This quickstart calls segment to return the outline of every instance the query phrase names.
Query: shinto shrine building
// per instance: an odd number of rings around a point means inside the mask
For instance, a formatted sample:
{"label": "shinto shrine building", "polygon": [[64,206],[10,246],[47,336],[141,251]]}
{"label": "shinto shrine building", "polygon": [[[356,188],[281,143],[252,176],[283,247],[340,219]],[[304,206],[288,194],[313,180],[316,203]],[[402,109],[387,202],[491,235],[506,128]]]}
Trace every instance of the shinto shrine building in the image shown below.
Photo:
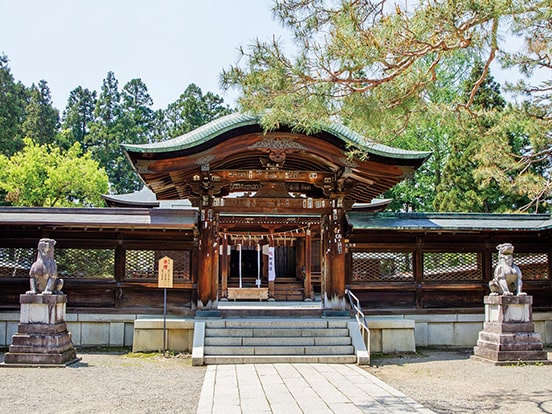
{"label": "shinto shrine building", "polygon": [[[172,140],[144,145],[123,145],[124,152],[147,187],[156,195],[154,199],[139,201],[106,196],[107,203],[117,207],[76,209],[0,208],[0,305],[5,315],[17,311],[19,294],[27,289],[29,269],[40,237],[56,239],[56,258],[68,300],[68,311],[91,318],[124,319],[123,330],[128,329],[128,315],[158,314],[162,308],[162,293],[157,287],[157,261],[166,255],[174,259],[174,283],[168,294],[168,309],[172,315],[193,315],[197,309],[217,309],[221,301],[236,299],[320,302],[320,309],[347,309],[345,294],[347,287],[359,298],[366,315],[455,315],[481,314],[497,255],[496,245],[507,241],[515,245],[515,258],[524,275],[524,290],[534,297],[534,310],[548,314],[552,309],[552,219],[549,214],[523,215],[432,213],[385,213],[386,201],[378,197],[409,176],[429,158],[431,153],[407,151],[370,142],[342,125],[330,125],[313,134],[298,133],[286,125],[266,133],[255,115],[231,114]],[[547,325],[552,337],[552,316]]]}

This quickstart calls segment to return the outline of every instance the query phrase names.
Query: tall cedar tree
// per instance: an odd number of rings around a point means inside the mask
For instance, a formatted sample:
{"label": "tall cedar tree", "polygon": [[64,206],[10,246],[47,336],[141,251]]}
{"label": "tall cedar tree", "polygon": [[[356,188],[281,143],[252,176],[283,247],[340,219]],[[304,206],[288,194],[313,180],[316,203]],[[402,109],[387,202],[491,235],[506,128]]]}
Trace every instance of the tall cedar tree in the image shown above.
{"label": "tall cedar tree", "polygon": [[223,99],[217,95],[210,92],[203,94],[201,88],[192,83],[185,90],[174,103],[169,104],[165,113],[169,136],[174,137],[181,135],[197,128],[221,116],[226,115],[232,112],[229,108],[223,104]]}
{"label": "tall cedar tree", "polygon": [[96,97],[97,93],[86,88],[79,86],[70,92],[66,107],[63,113],[62,120],[62,129],[65,133],[66,140],[63,144],[66,148],[70,147],[77,141],[86,152],[90,143],[88,137],[90,130],[90,125],[94,120],[94,111],[97,101]]}
{"label": "tall cedar tree", "polygon": [[59,113],[57,109],[53,107],[49,86],[45,80],[41,80],[37,85],[33,84],[29,91],[29,101],[25,108],[25,118],[22,124],[22,132],[25,137],[29,137],[35,142],[39,144],[50,144],[54,143],[59,127]]}
{"label": "tall cedar tree", "polygon": [[23,148],[23,135],[21,127],[24,117],[27,96],[25,87],[20,83],[16,83],[9,67],[9,58],[5,55],[0,55],[0,153],[9,156]]}

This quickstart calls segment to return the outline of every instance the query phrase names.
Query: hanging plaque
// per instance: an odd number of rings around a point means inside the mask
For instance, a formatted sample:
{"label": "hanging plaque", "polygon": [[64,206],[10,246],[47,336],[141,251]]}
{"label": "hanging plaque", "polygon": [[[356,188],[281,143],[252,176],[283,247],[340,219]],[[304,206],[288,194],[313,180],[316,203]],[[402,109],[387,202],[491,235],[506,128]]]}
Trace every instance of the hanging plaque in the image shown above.
{"label": "hanging plaque", "polygon": [[173,288],[173,260],[166,256],[159,260],[158,284],[158,288]]}

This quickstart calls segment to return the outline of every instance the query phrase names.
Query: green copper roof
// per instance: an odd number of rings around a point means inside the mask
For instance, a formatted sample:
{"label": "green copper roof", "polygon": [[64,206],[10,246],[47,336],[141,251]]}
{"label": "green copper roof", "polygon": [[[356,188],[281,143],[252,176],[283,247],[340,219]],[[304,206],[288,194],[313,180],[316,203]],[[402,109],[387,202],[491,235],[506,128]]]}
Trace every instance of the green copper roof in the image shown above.
{"label": "green copper roof", "polygon": [[[241,113],[234,113],[215,120],[190,132],[166,141],[142,145],[122,144],[122,146],[127,152],[146,153],[153,153],[172,152],[195,147],[208,141],[224,133],[240,127],[259,125],[260,121],[260,117]],[[404,150],[370,142],[366,138],[344,126],[335,123],[322,128],[323,131],[333,135],[345,142],[372,154],[377,155],[395,158],[412,159],[423,159],[430,156],[431,152],[413,151]]]}
{"label": "green copper roof", "polygon": [[380,230],[384,229],[393,230],[428,231],[481,231],[486,230],[539,231],[552,229],[552,216],[548,214],[491,214],[469,213],[393,213],[389,212],[373,213],[348,212],[349,221],[355,230]]}

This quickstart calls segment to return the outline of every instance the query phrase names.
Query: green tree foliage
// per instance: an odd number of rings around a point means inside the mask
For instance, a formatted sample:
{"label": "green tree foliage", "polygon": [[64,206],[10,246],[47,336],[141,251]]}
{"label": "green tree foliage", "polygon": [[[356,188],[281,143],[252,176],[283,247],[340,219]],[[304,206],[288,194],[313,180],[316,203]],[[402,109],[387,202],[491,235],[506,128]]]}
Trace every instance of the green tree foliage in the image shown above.
{"label": "green tree foliage", "polygon": [[68,207],[81,206],[99,206],[104,204],[101,195],[107,192],[108,185],[107,174],[91,157],[89,153],[83,154],[79,144],[75,143],[72,147],[65,151],[51,145],[40,145],[26,137],[24,149],[10,157],[0,156],[0,188],[8,193],[6,198],[12,205],[20,206]]}
{"label": "green tree foliage", "polygon": [[[505,192],[514,188],[517,194],[530,199],[522,210],[533,211],[552,211],[552,75],[552,5],[548,2],[544,2],[538,7],[527,8],[525,13],[512,16],[512,32],[523,41],[524,47],[510,53],[504,52],[500,56],[503,67],[519,69],[521,73],[529,77],[538,74],[536,82],[530,79],[508,82],[506,86],[509,90],[520,93],[525,99],[523,103],[508,111],[506,118],[497,126],[496,137],[501,144],[494,157],[485,157],[485,154],[480,154],[483,166],[482,170],[494,175]],[[510,143],[522,140],[524,147],[520,149]],[[504,128],[508,125],[512,127],[507,132]],[[512,176],[513,170],[519,173]]]}
{"label": "green tree foliage", "polygon": [[128,177],[121,177],[118,175],[119,171],[119,164],[121,161],[120,152],[120,143],[124,141],[124,130],[122,121],[122,116],[121,95],[119,89],[117,80],[114,73],[110,71],[107,75],[102,84],[102,88],[95,106],[94,113],[95,120],[90,125],[90,130],[88,147],[92,153],[93,158],[99,162],[108,174],[110,185],[110,192],[115,193],[125,193],[130,191],[134,188],[134,184],[128,185],[124,182]]}
{"label": "green tree foliage", "polygon": [[[364,117],[367,126],[377,123],[388,123],[393,127],[406,120],[412,111],[423,107],[424,91],[435,82],[437,68],[453,57],[455,52],[468,49],[474,54],[485,56],[485,73],[496,55],[500,17],[522,12],[524,5],[519,2],[490,2],[486,0],[422,1],[412,5],[408,2],[374,2],[367,0],[344,0],[332,2],[321,0],[275,0],[274,12],[276,18],[293,33],[296,49],[293,57],[286,56],[279,41],[269,43],[259,41],[248,50],[243,50],[243,62],[222,73],[222,82],[228,87],[237,87],[243,92],[239,102],[244,109],[259,112],[268,107],[273,109],[264,119],[268,127],[275,125],[279,119],[299,121],[308,128],[316,125],[316,120],[341,117],[345,105],[358,106],[356,117]],[[532,1],[530,7],[542,2]]]}
{"label": "green tree foliage", "polygon": [[[472,100],[471,111],[478,111],[478,117],[474,118],[464,113],[458,113],[454,118],[455,123],[459,126],[450,137],[448,144],[450,152],[443,170],[442,179],[437,183],[434,206],[437,211],[484,212],[495,212],[513,209],[514,200],[506,199],[493,180],[483,180],[481,174],[475,174],[481,165],[477,157],[480,152],[492,152],[492,148],[484,144],[481,137],[485,135],[495,122],[501,118],[500,113],[505,105],[505,101],[500,92],[500,87],[489,73],[482,79],[484,68],[482,63],[474,65],[468,78],[462,81],[461,100],[465,102]],[[481,79],[477,91],[473,94],[472,85]]]}
{"label": "green tree foliage", "polygon": [[437,186],[441,183],[445,166],[451,152],[449,142],[456,133],[457,124],[451,120],[452,114],[437,110],[439,104],[434,102],[435,111],[428,111],[412,121],[406,131],[390,143],[393,145],[405,149],[431,151],[432,155],[415,173],[413,177],[402,181],[387,192],[384,196],[394,199],[388,209],[399,211],[433,211]]}
{"label": "green tree foliage", "polygon": [[21,127],[24,117],[26,102],[26,88],[20,83],[16,83],[10,69],[7,55],[0,55],[0,153],[9,156],[23,148],[23,143]]}
{"label": "green tree foliage", "polygon": [[94,120],[94,111],[96,104],[96,91],[90,91],[89,89],[79,86],[71,91],[62,118],[62,130],[66,132],[67,142],[63,144],[68,147],[76,142],[80,143],[85,151],[88,147],[88,136],[90,132],[90,125]]}
{"label": "green tree foliage", "polygon": [[204,94],[198,86],[192,83],[186,89],[174,103],[169,104],[165,113],[165,119],[167,123],[168,133],[169,137],[175,137],[181,135],[199,127],[221,116],[226,115],[232,112],[229,107],[224,105],[221,97],[211,92]]}
{"label": "green tree foliage", "polygon": [[479,183],[482,189],[494,188],[496,193],[500,192],[501,200],[501,208],[506,211],[518,210],[538,213],[550,211],[552,207],[552,160],[551,129],[550,120],[540,114],[535,114],[540,108],[529,103],[518,105],[509,105],[501,114],[500,118],[496,120],[481,138],[483,149],[476,156],[478,167],[474,172],[474,180]]}
{"label": "green tree foliage", "polygon": [[132,143],[143,143],[148,142],[148,136],[151,130],[154,117],[154,112],[152,108],[153,104],[153,100],[148,92],[147,86],[143,83],[141,79],[131,79],[123,88],[121,93],[122,103],[122,115],[125,132],[125,139]]}
{"label": "green tree foliage", "polygon": [[[109,189],[102,192],[125,193],[141,189],[142,184],[121,150],[121,142],[139,144],[159,141],[187,132],[231,111],[219,96],[210,92],[204,94],[198,86],[191,84],[179,98],[166,109],[153,110],[153,101],[144,82],[140,79],[132,79],[119,91],[119,82],[111,70],[103,81],[100,93],[79,86],[71,91],[63,115],[60,129],[58,111],[52,105],[50,90],[45,80],[27,89],[24,85],[15,82],[10,70],[8,57],[0,54],[0,154],[6,155],[2,159],[3,166],[17,153],[16,161],[24,162],[20,152],[24,146],[23,136],[28,136],[36,146],[27,145],[24,150],[34,153],[60,151],[64,154],[73,156],[77,145],[105,170],[109,178]],[[21,199],[18,194],[23,190],[6,185],[0,187],[0,203],[10,202],[15,203],[43,203],[60,205],[59,201],[26,195]],[[45,176],[33,166],[30,171],[34,175]],[[26,189],[41,195],[42,189]],[[40,144],[54,144],[46,150]],[[21,166],[18,173],[25,174],[26,170]],[[20,182],[25,182],[26,177],[20,177]],[[37,181],[32,177],[28,177],[33,182]]]}
{"label": "green tree foliage", "polygon": [[158,142],[163,140],[169,138],[169,128],[165,110],[159,109],[154,112],[153,117],[152,125],[149,137],[150,142]]}
{"label": "green tree foliage", "polygon": [[110,157],[110,174],[112,186],[112,191],[116,193],[126,193],[139,190],[143,185],[138,176],[126,159],[121,149],[120,144],[124,142],[136,144],[141,144],[149,142],[154,122],[153,100],[149,94],[146,85],[139,79],[132,79],[123,88],[121,94],[121,113],[118,123],[118,127],[122,133],[118,135],[122,138],[112,150]]}
{"label": "green tree foliage", "polygon": [[[508,1],[467,0],[375,2],[367,0],[275,0],[274,16],[293,34],[295,49],[288,53],[280,41],[264,42],[259,40],[249,48],[243,49],[240,61],[222,73],[222,84],[228,88],[235,87],[241,91],[239,103],[243,110],[259,113],[270,107],[263,117],[264,128],[271,129],[282,123],[295,124],[307,132],[318,129],[321,121],[338,120],[373,139],[389,143],[405,140],[398,136],[415,137],[418,132],[410,126],[414,122],[420,123],[426,114],[440,111],[440,120],[467,122],[464,143],[456,142],[450,148],[464,150],[458,157],[465,156],[467,164],[454,160],[449,163],[463,169],[464,182],[469,183],[469,167],[478,169],[484,158],[474,159],[489,146],[470,142],[482,139],[497,121],[490,112],[504,107],[504,100],[498,93],[497,85],[487,80],[491,64],[499,57],[503,63],[518,67],[528,74],[538,69],[550,69],[552,5],[548,0]],[[542,157],[550,158],[550,124],[544,137],[545,145],[533,141],[522,156],[528,163],[542,163]],[[491,168],[479,171],[480,182],[458,190],[460,196],[470,198],[473,190],[478,196],[458,209],[493,209],[475,200],[484,189],[480,184],[491,182],[480,175]],[[525,51],[514,54],[506,53],[513,34],[525,39],[527,47]],[[438,96],[435,86],[443,80],[443,73],[453,74],[449,93]],[[542,197],[550,199],[550,180],[541,180]],[[539,90],[549,101],[550,83],[545,82]],[[541,99],[541,114],[550,121],[550,107],[545,108]],[[518,89],[533,94],[538,91],[524,84]],[[459,100],[452,92],[459,88],[464,90]],[[460,112],[465,111],[473,118],[468,122]],[[450,184],[452,174],[442,176]],[[510,154],[512,161],[521,154]],[[530,170],[518,169],[523,175]],[[488,94],[498,100],[492,103]],[[544,178],[552,176],[550,169]]]}
{"label": "green tree foliage", "polygon": [[50,90],[46,81],[41,80],[37,86],[33,84],[29,90],[29,101],[25,109],[25,118],[22,124],[22,131],[25,136],[33,139],[36,143],[43,144],[49,144],[54,142],[59,125],[59,111],[53,107]]}

